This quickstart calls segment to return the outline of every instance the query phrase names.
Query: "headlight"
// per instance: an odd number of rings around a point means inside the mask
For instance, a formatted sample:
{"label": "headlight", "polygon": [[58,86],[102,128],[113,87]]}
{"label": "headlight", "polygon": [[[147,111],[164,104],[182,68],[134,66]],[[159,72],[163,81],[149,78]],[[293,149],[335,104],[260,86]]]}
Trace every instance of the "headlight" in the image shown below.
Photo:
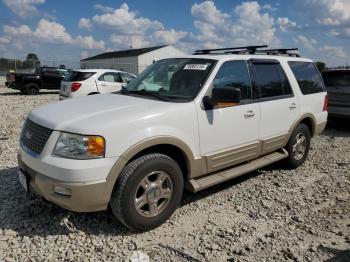
{"label": "headlight", "polygon": [[68,133],[62,132],[57,142],[54,150],[54,154],[63,157],[67,158],[80,159],[93,159],[100,158],[104,157],[105,153],[105,141],[103,137],[99,136],[91,136],[79,135]]}

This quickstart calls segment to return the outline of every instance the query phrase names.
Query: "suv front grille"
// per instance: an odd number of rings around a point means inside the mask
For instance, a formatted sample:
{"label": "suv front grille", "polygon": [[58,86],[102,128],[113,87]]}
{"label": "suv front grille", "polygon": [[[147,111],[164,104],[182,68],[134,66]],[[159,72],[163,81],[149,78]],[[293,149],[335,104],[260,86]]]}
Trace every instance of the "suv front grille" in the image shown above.
{"label": "suv front grille", "polygon": [[48,139],[52,132],[52,130],[41,126],[31,121],[31,120],[27,119],[23,127],[21,136],[20,141],[22,145],[24,145],[25,149],[28,149],[36,155],[42,154],[41,153]]}

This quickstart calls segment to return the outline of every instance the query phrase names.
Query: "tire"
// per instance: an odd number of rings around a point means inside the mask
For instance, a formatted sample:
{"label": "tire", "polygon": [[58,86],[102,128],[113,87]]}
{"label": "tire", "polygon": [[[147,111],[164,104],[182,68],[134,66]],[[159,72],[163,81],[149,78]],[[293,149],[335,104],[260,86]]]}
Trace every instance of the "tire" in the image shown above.
{"label": "tire", "polygon": [[[117,181],[112,194],[110,202],[112,213],[116,216],[119,221],[131,230],[136,231],[146,231],[158,227],[168,219],[174,212],[178,206],[182,197],[184,185],[183,176],[179,165],[171,158],[162,154],[155,153],[142,156],[132,161],[124,168]],[[140,208],[135,207],[137,202]],[[163,194],[166,198],[162,198]]]}
{"label": "tire", "polygon": [[29,83],[31,84],[27,84],[25,87],[24,92],[28,95],[35,95],[39,94],[39,91],[40,89],[38,85],[34,83]]}
{"label": "tire", "polygon": [[288,158],[286,158],[286,163],[288,168],[294,169],[296,168],[305,162],[307,156],[310,148],[310,143],[311,137],[309,128],[304,124],[300,123],[295,129],[292,133],[287,144],[286,149],[287,150],[289,154]]}

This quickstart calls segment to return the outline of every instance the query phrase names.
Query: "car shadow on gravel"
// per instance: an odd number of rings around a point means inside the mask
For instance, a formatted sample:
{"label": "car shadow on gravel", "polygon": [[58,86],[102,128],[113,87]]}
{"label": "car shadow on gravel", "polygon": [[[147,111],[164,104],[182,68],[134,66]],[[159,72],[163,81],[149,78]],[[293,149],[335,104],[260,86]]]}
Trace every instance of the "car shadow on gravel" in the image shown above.
{"label": "car shadow on gravel", "polygon": [[332,254],[334,256],[329,259],[325,260],[328,262],[346,262],[350,261],[350,250],[342,250],[334,248],[326,247],[319,247],[320,250],[326,253]]}
{"label": "car shadow on gravel", "polygon": [[341,137],[345,138],[350,137],[350,120],[344,119],[339,119],[329,119],[327,123],[325,130],[320,134],[325,135],[331,138],[337,137]]}
{"label": "car shadow on gravel", "polygon": [[261,173],[257,170],[252,172],[251,172],[242,176],[238,177],[235,178],[219,184],[211,187],[202,191],[195,193],[190,192],[186,190],[184,192],[183,198],[181,202],[181,206],[185,206],[191,203],[198,201],[202,199],[218,193],[227,189],[231,187],[239,185],[240,183],[244,183],[244,182],[257,176],[261,175]]}
{"label": "car shadow on gravel", "polygon": [[17,174],[18,167],[15,168],[0,169],[0,229],[5,230],[13,230],[20,236],[40,236],[67,235],[81,231],[90,235],[108,234],[113,235],[133,235],[124,226],[119,223],[109,211],[90,213],[79,213],[71,212],[52,204],[41,197],[33,194],[26,195],[18,181]]}
{"label": "car shadow on gravel", "polygon": [[[27,96],[29,95],[22,94],[22,93],[18,91],[17,93],[16,91],[14,92],[0,93],[0,96]],[[35,96],[46,95],[52,95],[50,94],[54,95],[57,94],[58,96],[59,92],[60,91],[41,91]]]}

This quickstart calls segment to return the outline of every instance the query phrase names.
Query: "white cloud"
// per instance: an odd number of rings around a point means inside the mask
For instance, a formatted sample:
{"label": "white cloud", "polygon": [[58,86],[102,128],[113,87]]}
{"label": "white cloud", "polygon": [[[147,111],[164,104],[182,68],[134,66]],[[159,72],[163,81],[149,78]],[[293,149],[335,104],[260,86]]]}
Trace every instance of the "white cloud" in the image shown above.
{"label": "white cloud", "polygon": [[302,35],[298,35],[297,38],[294,39],[294,43],[295,41],[296,43],[301,45],[305,48],[312,51],[313,50],[315,50],[315,44],[318,42],[314,39],[310,38],[308,38]]}
{"label": "white cloud", "polygon": [[46,0],[3,0],[4,4],[13,12],[20,17],[23,18],[31,17],[32,16],[38,12],[38,10],[35,5],[44,4]]}
{"label": "white cloud", "polygon": [[297,24],[295,24],[297,23],[292,21],[288,18],[286,17],[280,17],[277,19],[277,23],[280,27],[281,31],[285,32],[289,29],[291,29],[295,28]]}
{"label": "white cloud", "polygon": [[[195,19],[194,25],[199,31],[199,35],[197,37],[201,47],[208,48],[224,47],[230,43],[230,45],[244,45],[267,44],[278,46],[280,43],[279,39],[275,36],[274,19],[268,13],[262,13],[260,5],[256,2],[245,2],[235,7],[233,16],[227,14],[219,10],[215,7],[214,3],[210,1],[207,1],[200,4],[195,4],[192,8],[192,14]],[[213,15],[216,17],[211,17]]]}
{"label": "white cloud", "polygon": [[3,44],[9,44],[10,42],[10,38],[8,37],[0,37],[0,45]]}
{"label": "white cloud", "polygon": [[308,0],[304,3],[308,5],[308,10],[312,10],[312,13],[316,21],[320,24],[330,26],[337,26],[346,25],[350,24],[350,0],[331,0],[333,1],[325,0]]}
{"label": "white cloud", "polygon": [[88,29],[92,27],[92,25],[90,19],[86,18],[81,18],[79,21],[78,26],[79,28],[83,28]]}
{"label": "white cloud", "polygon": [[107,6],[105,6],[100,4],[96,4],[95,3],[94,8],[97,10],[104,13],[112,13],[114,12],[114,8]]}
{"label": "white cloud", "polygon": [[145,36],[141,35],[126,35],[112,34],[110,37],[110,42],[115,45],[119,48],[126,48],[124,49],[133,48],[140,48],[148,46],[152,45],[151,44],[146,38]]}
{"label": "white cloud", "polygon": [[188,35],[188,32],[182,31],[177,31],[173,29],[169,30],[162,30],[154,32],[154,35],[159,42],[166,44],[175,44]]}
{"label": "white cloud", "polygon": [[343,48],[344,47],[334,46],[325,45],[325,46],[319,48],[319,51],[323,52],[327,56],[332,58],[337,57],[335,58],[345,59],[347,57],[346,53]]}
{"label": "white cloud", "polygon": [[106,27],[106,26],[115,31],[124,34],[132,35],[134,34],[139,35],[144,33],[150,30],[160,30],[164,28],[162,24],[158,21],[151,21],[150,19],[142,17],[137,17],[136,12],[130,11],[128,6],[125,2],[117,9],[115,9],[113,13],[108,13],[100,15],[95,15],[92,19],[93,22],[99,25]]}
{"label": "white cloud", "polygon": [[4,31],[6,35],[15,38],[24,40],[24,38],[30,37],[33,42],[39,41],[49,43],[61,43],[79,46],[83,48],[90,49],[104,49],[104,41],[97,41],[91,36],[82,36],[72,37],[66,30],[64,26],[58,23],[53,21],[49,21],[45,19],[41,19],[38,24],[35,30],[32,29],[26,25],[22,25],[18,27],[6,25],[4,27]]}
{"label": "white cloud", "polygon": [[348,38],[350,38],[350,28],[343,28],[339,29],[335,30],[336,29],[331,30],[331,35],[335,37],[347,39]]}
{"label": "white cloud", "polygon": [[213,1],[206,1],[200,4],[195,3],[192,7],[191,10],[191,14],[199,20],[207,23],[214,24],[222,24],[231,16],[228,14],[224,13],[217,9]]}
{"label": "white cloud", "polygon": [[272,6],[273,5],[267,4],[266,4],[262,6],[262,9],[267,10],[272,12],[277,11],[277,8]]}

